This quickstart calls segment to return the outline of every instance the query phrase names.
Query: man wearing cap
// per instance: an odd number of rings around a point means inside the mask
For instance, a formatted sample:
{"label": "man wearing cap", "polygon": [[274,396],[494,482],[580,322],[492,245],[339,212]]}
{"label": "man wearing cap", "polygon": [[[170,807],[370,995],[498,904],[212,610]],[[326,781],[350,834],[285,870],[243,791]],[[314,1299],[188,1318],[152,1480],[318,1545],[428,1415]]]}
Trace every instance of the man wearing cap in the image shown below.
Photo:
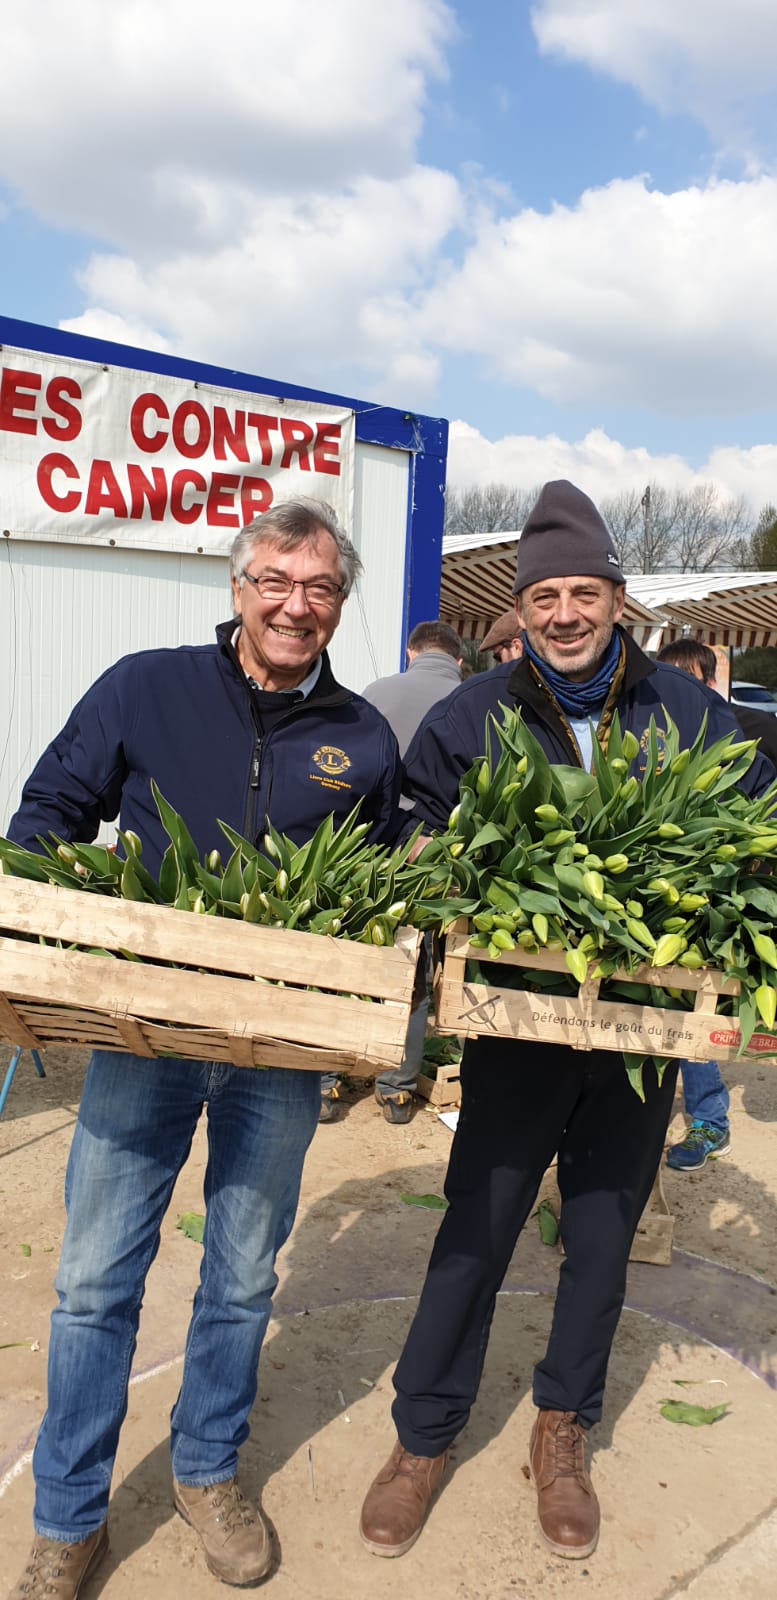
{"label": "man wearing cap", "polygon": [[[587,1557],[598,1543],[599,1507],[585,1463],[584,1434],[600,1418],[609,1353],[623,1302],[629,1250],[660,1160],[675,1089],[677,1065],[667,1067],[660,1085],[653,1069],[645,1071],[645,1104],[632,1090],[618,1051],[575,1052],[570,1046],[481,1037],[467,1042],[461,1064],[462,1102],[444,1190],[449,1203],[436,1239],[418,1308],[394,1376],[397,1443],[366,1497],[359,1526],[362,1540],[375,1555],[399,1556],[412,1546],[443,1478],[448,1448],[464,1426],[476,1397],[496,1298],[522,1227],[533,1208],[543,1174],[557,1152],[563,1252],[548,1348],[534,1370],[533,1397],[537,1411],[530,1439],[528,1472],[536,1488],[539,1531],[549,1549],[560,1557]],[[728,706],[704,684],[649,659],[619,626],[626,586],[606,525],[589,497],[563,479],[544,486],[520,537],[514,606],[524,635],[524,656],[473,678],[427,715],[407,753],[405,792],[414,800],[413,820],[429,831],[444,830],[463,774],[483,751],[487,715],[514,704],[553,762],[591,767],[594,736],[604,745],[614,712],[641,742],[634,771],[644,774],[647,726],[654,716],[660,739],[669,715],[679,727],[681,745],[691,745],[706,712],[708,742],[739,729]],[[762,792],[775,770],[759,753],[742,784],[749,793]]]}
{"label": "man wearing cap", "polygon": [[497,665],[507,661],[520,659],[523,653],[523,643],[520,623],[514,606],[501,614],[493,623],[481,642],[480,653],[492,653]]}

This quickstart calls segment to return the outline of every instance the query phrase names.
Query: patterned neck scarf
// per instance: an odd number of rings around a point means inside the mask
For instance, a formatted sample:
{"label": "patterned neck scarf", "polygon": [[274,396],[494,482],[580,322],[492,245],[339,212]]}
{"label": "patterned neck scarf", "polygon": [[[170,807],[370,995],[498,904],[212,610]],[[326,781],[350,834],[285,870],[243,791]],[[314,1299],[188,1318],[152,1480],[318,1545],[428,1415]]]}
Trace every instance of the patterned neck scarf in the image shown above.
{"label": "patterned neck scarf", "polygon": [[586,718],[604,704],[621,659],[621,640],[615,631],[598,670],[593,677],[582,682],[573,682],[564,675],[556,671],[533,650],[524,634],[524,651],[538,675],[567,716],[576,719]]}

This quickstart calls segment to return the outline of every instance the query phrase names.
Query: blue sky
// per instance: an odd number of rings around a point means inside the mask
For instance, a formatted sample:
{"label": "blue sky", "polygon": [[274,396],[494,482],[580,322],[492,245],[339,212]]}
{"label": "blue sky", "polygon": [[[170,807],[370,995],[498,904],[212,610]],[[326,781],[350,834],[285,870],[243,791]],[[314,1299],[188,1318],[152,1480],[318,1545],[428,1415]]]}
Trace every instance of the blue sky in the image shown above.
{"label": "blue sky", "polygon": [[450,475],[458,483],[506,479],[526,487],[562,471],[598,497],[654,478],[680,488],[712,480],[724,496],[745,496],[754,510],[777,497],[777,288],[777,121],[772,86],[777,76],[777,6],[767,0],[571,0],[393,0],[390,8],[366,7],[358,0],[286,0],[283,7],[246,0],[223,0],[217,36],[205,0],[128,0],[107,9],[99,0],[40,0],[4,22],[5,90],[0,109],[1,307],[7,314],[447,416],[452,420]]}

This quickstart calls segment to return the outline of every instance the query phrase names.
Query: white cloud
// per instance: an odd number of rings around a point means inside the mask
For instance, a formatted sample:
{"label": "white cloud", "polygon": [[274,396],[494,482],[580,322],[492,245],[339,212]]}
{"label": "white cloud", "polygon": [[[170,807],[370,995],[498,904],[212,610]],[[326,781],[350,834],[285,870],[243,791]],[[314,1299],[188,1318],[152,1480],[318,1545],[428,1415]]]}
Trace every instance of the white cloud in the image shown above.
{"label": "white cloud", "polygon": [[437,361],[408,322],[405,303],[396,286],[410,294],[434,272],[437,252],[462,212],[459,188],[451,175],[418,166],[397,180],[361,179],[346,192],[280,198],[272,208],[246,199],[241,233],[213,251],[184,251],[145,267],[128,256],[94,255],[80,279],[91,308],[79,320],[80,331],[99,333],[107,310],[130,328],[140,322],[161,329],[173,347],[190,356],[335,388],[358,371],[380,381],[382,398],[409,403],[401,384],[412,381],[414,393],[429,392],[437,374]]}
{"label": "white cloud", "polygon": [[[361,0],[287,0],[280,6],[225,0],[216,17],[203,0],[127,0],[109,7],[101,0],[39,0],[35,8],[12,8],[3,30],[4,93],[0,100],[0,178],[40,217],[102,240],[79,274],[87,309],[63,325],[77,331],[413,407],[440,410],[446,356],[472,355],[484,375],[601,416],[619,408],[681,417],[773,411],[777,345],[777,180],[766,176],[663,194],[636,178],[589,190],[573,205],[515,212],[505,187],[471,165],[458,176],[416,162],[429,78],[442,72],[456,20],[444,0],[393,0],[391,7],[365,6]],[[656,98],[661,83],[710,86],[724,56],[737,94],[750,68],[755,91],[775,67],[777,15],[775,0],[741,0],[734,28],[728,0],[597,0],[538,0],[533,19],[542,46],[616,74]],[[726,471],[765,473],[735,450]],[[666,459],[678,473],[690,470],[679,456]],[[614,469],[609,439],[601,472]],[[764,23],[756,52],[752,25]]]}
{"label": "white cloud", "polygon": [[[198,0],[126,0],[112,7],[103,0],[36,0],[36,6],[11,8],[3,20],[3,93],[0,99],[0,176],[44,219],[125,245],[164,249],[192,234],[209,243],[236,228],[241,190],[273,200],[291,192],[331,191],[367,172],[384,179],[402,174],[413,160],[422,119],[428,75],[445,71],[444,48],[456,25],[444,0],[393,0],[390,6],[364,5],[361,0],[283,0],[283,4],[257,4],[257,0],[223,0],[216,10]],[[215,190],[224,187],[225,199],[213,204]]]}
{"label": "white cloud", "polygon": [[643,179],[621,180],[583,194],[576,206],[555,206],[547,215],[531,210],[484,221],[463,261],[428,293],[416,314],[431,346],[476,353],[486,368],[506,382],[525,386],[552,401],[650,409],[664,415],[749,413],[774,406],[774,374],[777,361],[777,179],[764,177],[739,183],[723,182],[666,194],[651,190]]}
{"label": "white cloud", "polygon": [[95,310],[69,319],[63,319],[59,325],[63,330],[99,339],[148,350],[169,351],[171,345],[156,330],[141,323],[129,321],[113,313]]}
{"label": "white cloud", "polygon": [[553,478],[566,477],[580,486],[597,502],[627,490],[641,489],[650,481],[673,489],[690,490],[698,485],[713,483],[723,498],[745,498],[756,513],[766,504],[777,501],[777,444],[743,449],[727,446],[714,449],[702,465],[695,469],[679,453],[655,454],[644,448],[627,448],[600,429],[593,429],[580,440],[569,441],[557,436],[508,435],[492,441],[465,421],[451,423],[449,451],[449,481],[457,487],[478,486],[500,481],[527,490]]}
{"label": "white cloud", "polygon": [[361,0],[285,0],[283,5],[258,5],[255,0],[224,0],[217,14],[201,0],[125,0],[120,8],[95,0],[39,0],[34,12],[18,10],[8,20],[3,39],[4,91],[0,101],[0,177],[41,218],[105,241],[77,274],[87,308],[65,325],[74,330],[336,388],[379,384],[382,399],[418,404],[431,393],[438,374],[438,358],[407,321],[405,301],[435,277],[439,252],[465,205],[453,175],[415,164],[429,78],[446,73],[445,49],[457,26],[445,0],[393,0],[390,7],[364,6]]}
{"label": "white cloud", "polygon": [[664,111],[690,114],[700,120],[720,142],[747,150],[753,137],[770,136],[768,155],[776,156],[773,96],[777,57],[777,6],[770,0],[670,0],[538,0],[532,8],[532,25],[541,50],[589,65],[637,89],[645,99]]}

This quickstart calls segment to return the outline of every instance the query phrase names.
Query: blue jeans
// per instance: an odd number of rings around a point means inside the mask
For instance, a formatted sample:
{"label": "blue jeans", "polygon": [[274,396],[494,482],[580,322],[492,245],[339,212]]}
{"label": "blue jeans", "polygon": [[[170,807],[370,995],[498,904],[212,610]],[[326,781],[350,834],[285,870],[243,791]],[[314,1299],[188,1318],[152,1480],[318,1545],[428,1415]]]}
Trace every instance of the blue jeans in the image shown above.
{"label": "blue jeans", "polygon": [[718,1065],[713,1059],[702,1063],[683,1060],[680,1067],[682,1079],[685,1111],[689,1118],[726,1133],[729,1127],[729,1092],[721,1076]]}
{"label": "blue jeans", "polygon": [[35,1526],[39,1534],[72,1542],[83,1540],[105,1520],[119,1429],[126,1413],[128,1385],[146,1276],[159,1247],[160,1227],[204,1104],[207,1108],[208,1159],[204,1182],[206,1217],[201,1272],[188,1331],[180,1391],[171,1415],[172,1468],[178,1481],[202,1486],[232,1478],[257,1388],[259,1355],[277,1279],[273,1261],[293,1226],[305,1153],[316,1126],[320,1101],[319,1074],[300,1070],[253,1070],[224,1063],[145,1058],[110,1052],[95,1052],[89,1066],[66,1175],[65,1196],[68,1218],[56,1286],[59,1304],[52,1315],[48,1370],[48,1406],[34,1450]]}

